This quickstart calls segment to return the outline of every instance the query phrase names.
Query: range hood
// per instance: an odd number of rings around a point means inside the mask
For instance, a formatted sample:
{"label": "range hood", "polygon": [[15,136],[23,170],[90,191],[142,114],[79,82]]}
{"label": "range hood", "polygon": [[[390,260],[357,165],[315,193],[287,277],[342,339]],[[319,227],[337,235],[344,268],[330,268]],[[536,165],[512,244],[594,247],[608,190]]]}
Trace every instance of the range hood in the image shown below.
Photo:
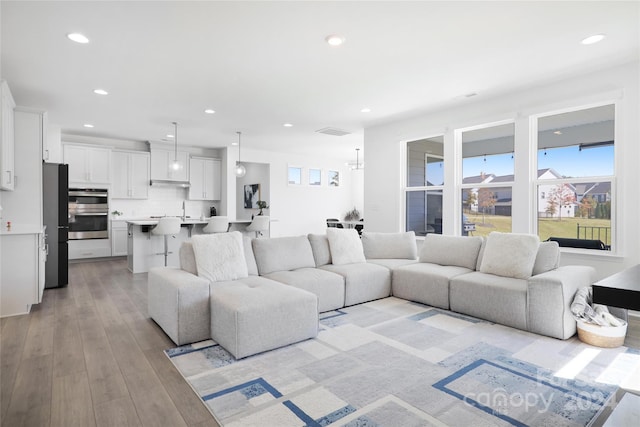
{"label": "range hood", "polygon": [[180,181],[164,179],[153,179],[149,181],[151,186],[155,185],[176,186],[186,188],[190,187],[190,182],[188,181]]}

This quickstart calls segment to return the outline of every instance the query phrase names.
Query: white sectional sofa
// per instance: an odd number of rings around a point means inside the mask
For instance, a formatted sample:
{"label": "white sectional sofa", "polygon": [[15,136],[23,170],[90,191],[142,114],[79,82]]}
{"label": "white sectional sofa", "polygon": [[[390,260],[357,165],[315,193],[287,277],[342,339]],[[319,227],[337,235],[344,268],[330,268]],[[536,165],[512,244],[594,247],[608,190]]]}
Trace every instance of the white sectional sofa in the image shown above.
{"label": "white sectional sofa", "polygon": [[575,290],[593,283],[594,269],[583,266],[559,267],[559,248],[555,242],[539,242],[537,236],[493,233],[488,238],[427,235],[419,257],[414,233],[363,233],[361,240],[354,230],[328,229],[326,235],[250,239],[235,233],[196,237],[182,246],[180,252],[181,268],[155,268],[148,275],[149,314],[176,344],[180,345],[211,338],[239,358],[316,336],[318,313],[393,295],[402,298],[457,312],[560,339],[567,339],[576,333],[576,325],[569,309]]}

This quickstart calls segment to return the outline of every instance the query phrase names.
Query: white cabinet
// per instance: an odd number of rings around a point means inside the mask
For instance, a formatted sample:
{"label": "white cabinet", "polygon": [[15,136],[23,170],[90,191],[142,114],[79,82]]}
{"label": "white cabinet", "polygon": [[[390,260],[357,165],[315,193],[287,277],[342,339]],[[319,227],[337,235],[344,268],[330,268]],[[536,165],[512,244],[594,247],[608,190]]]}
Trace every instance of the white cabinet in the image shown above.
{"label": "white cabinet", "polygon": [[14,115],[15,147],[15,163],[14,190],[2,193],[3,221],[11,221],[14,226],[27,226],[39,228],[43,227],[43,192],[42,169],[42,143],[45,132],[46,112],[29,109],[19,108],[15,109]]}
{"label": "white cabinet", "polygon": [[0,243],[3,247],[0,272],[0,293],[2,297],[0,301],[0,317],[4,317],[29,313],[31,305],[41,302],[44,288],[44,264],[46,260],[46,251],[44,243],[44,234],[41,230],[37,232],[27,231],[21,231],[19,227],[13,231],[3,231],[0,237]]}
{"label": "white cabinet", "polygon": [[84,259],[95,258],[110,257],[112,251],[110,239],[88,239],[86,240],[70,240],[68,243],[68,252],[70,260],[77,259]]}
{"label": "white cabinet", "polygon": [[1,99],[0,106],[1,111],[0,124],[0,167],[1,171],[0,184],[0,189],[5,190],[14,190],[14,112],[15,104],[6,81],[2,80],[0,84]]}
{"label": "white cabinet", "polygon": [[104,184],[106,185],[110,183],[110,165],[111,149],[91,146],[87,145],[64,144],[63,153],[63,162],[69,164],[69,181],[70,185],[85,184]]}
{"label": "white cabinet", "polygon": [[128,249],[128,243],[127,222],[122,220],[112,220],[111,225],[111,236],[112,252],[112,256],[126,256]]}
{"label": "white cabinet", "polygon": [[112,187],[112,198],[121,199],[147,199],[149,195],[150,165],[150,157],[149,153],[144,152],[112,151],[113,172]]}
{"label": "white cabinet", "polygon": [[220,200],[221,196],[221,187],[220,183],[221,173],[221,163],[219,159],[193,157],[190,161],[189,176],[190,174],[189,200]]}
{"label": "white cabinet", "polygon": [[176,157],[176,153],[174,151],[161,149],[151,149],[151,180],[176,181],[180,181],[187,182],[189,179],[189,153],[182,151],[177,152],[177,158],[180,168],[176,170],[171,167]]}

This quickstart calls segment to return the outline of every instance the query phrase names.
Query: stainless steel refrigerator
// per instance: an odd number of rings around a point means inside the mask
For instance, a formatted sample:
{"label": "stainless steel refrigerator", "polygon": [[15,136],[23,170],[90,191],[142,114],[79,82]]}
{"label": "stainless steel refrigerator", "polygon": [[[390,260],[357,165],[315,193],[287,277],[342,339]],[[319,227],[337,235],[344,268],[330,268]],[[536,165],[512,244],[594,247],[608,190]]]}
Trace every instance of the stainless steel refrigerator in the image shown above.
{"label": "stainless steel refrigerator", "polygon": [[68,285],[68,235],[69,229],[68,206],[68,164],[43,163],[43,221],[46,228],[48,254],[45,269],[45,288],[53,288]]}

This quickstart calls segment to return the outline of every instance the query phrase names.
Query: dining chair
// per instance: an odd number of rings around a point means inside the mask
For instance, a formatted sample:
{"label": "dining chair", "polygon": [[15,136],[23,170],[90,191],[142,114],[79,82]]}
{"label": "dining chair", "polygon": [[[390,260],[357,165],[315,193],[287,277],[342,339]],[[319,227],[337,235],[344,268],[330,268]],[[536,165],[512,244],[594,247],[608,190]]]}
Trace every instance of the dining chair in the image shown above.
{"label": "dining chair", "polygon": [[256,233],[256,238],[263,235],[263,231],[264,232],[269,230],[270,222],[270,216],[255,216],[250,224],[246,227],[246,231],[252,231]]}
{"label": "dining chair", "polygon": [[[336,218],[327,218],[327,227],[330,228],[344,228],[343,225],[338,222],[340,220]],[[336,222],[331,222],[334,221]]]}
{"label": "dining chair", "polygon": [[168,256],[171,252],[168,251],[168,238],[170,235],[174,237],[180,233],[181,223],[181,219],[176,217],[164,217],[160,218],[157,225],[151,229],[151,233],[155,235],[162,235],[164,238],[164,252],[155,254],[158,255],[164,255],[164,266],[167,266]]}
{"label": "dining chair", "polygon": [[203,228],[203,232],[207,234],[218,233],[223,233],[228,231],[229,227],[229,222],[228,217],[224,216],[214,216],[209,219],[207,225]]}

